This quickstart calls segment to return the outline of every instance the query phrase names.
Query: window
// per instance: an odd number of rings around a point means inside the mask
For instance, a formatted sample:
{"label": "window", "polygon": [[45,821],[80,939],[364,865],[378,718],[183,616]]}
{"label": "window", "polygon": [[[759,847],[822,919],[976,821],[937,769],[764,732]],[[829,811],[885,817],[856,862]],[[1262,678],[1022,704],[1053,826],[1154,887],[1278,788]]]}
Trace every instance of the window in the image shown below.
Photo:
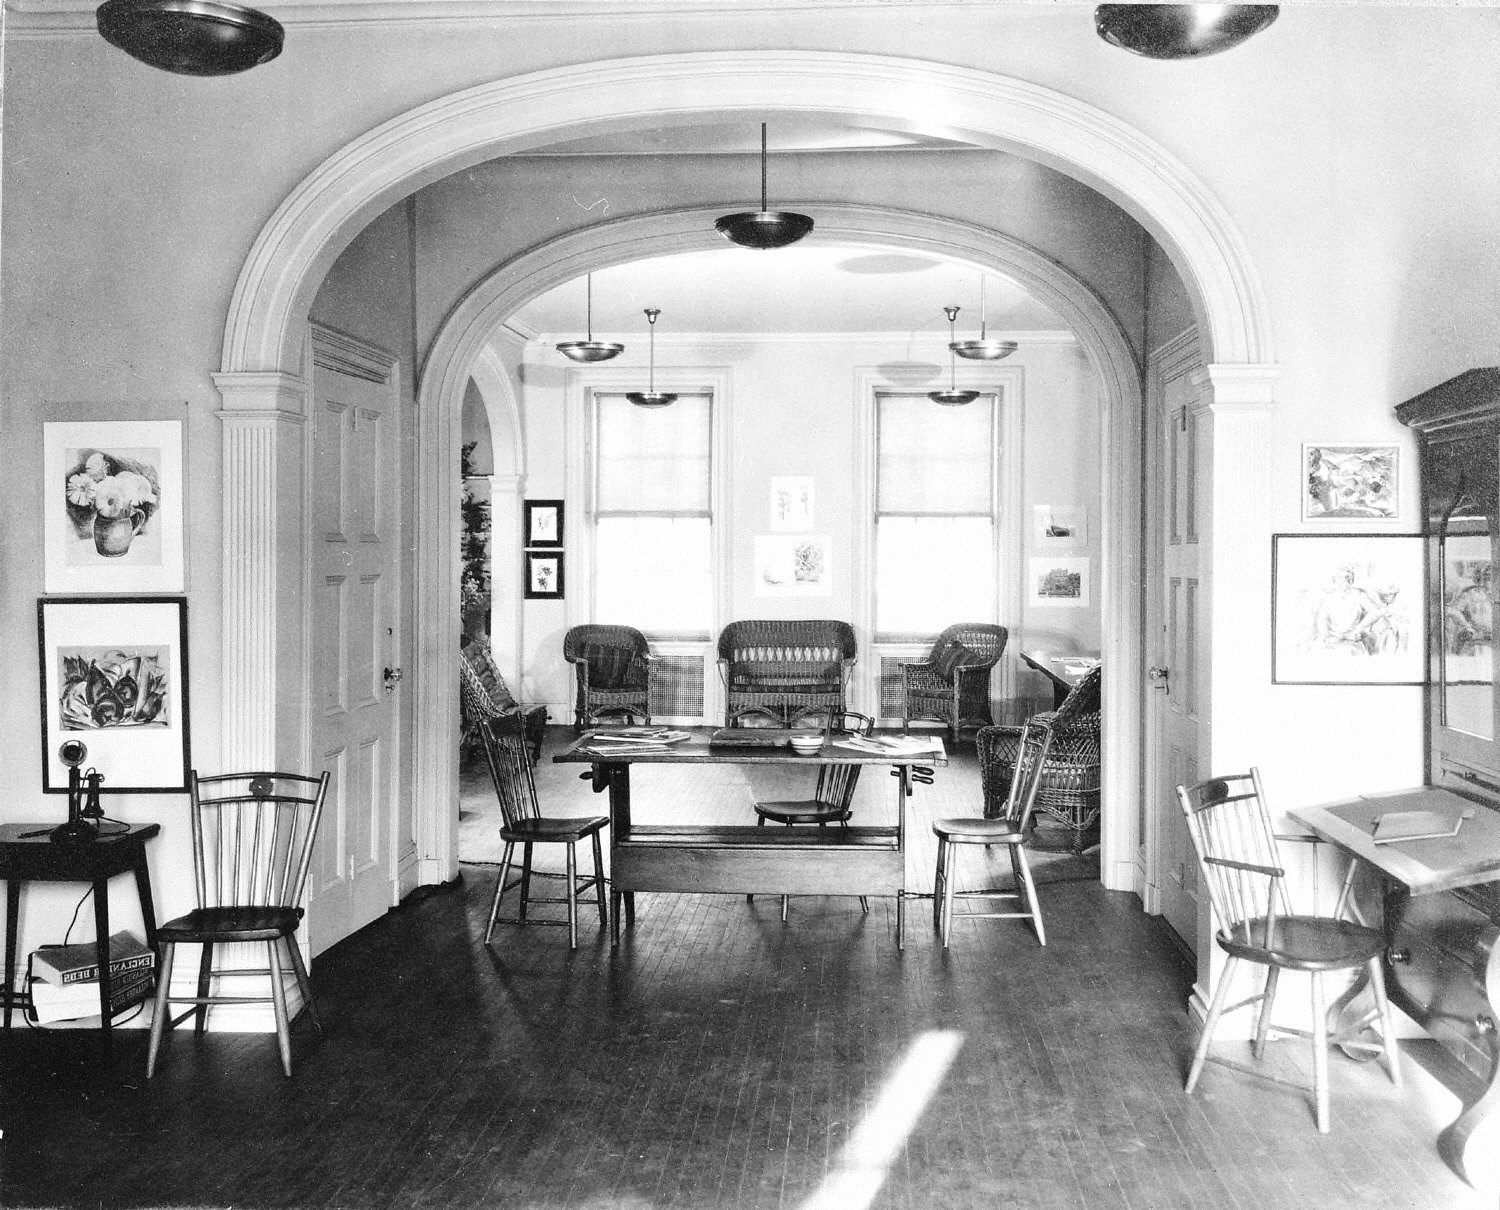
{"label": "window", "polygon": [[654,637],[708,638],[713,625],[712,484],[712,400],[709,394],[682,394],[669,408],[645,409],[630,404],[623,393],[595,392],[594,399],[593,522],[594,618],[605,623],[631,625]]}
{"label": "window", "polygon": [[880,641],[931,637],[956,620],[992,620],[997,614],[997,395],[985,394],[966,406],[946,407],[932,403],[924,394],[876,394],[875,638]]}

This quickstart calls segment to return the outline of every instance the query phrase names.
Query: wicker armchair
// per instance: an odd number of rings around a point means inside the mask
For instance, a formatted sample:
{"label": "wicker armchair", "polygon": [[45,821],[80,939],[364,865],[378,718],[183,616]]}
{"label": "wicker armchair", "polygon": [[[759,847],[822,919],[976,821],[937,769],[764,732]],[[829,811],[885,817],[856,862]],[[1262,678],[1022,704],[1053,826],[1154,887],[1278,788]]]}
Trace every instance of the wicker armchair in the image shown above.
{"label": "wicker armchair", "polygon": [[460,651],[461,756],[466,757],[471,746],[478,742],[480,725],[489,719],[517,714],[522,717],[525,740],[533,765],[539,760],[548,717],[546,707],[538,704],[523,705],[514,699],[495,663],[489,646],[483,639],[475,637],[465,642]]}
{"label": "wicker armchair", "polygon": [[790,726],[800,715],[844,711],[847,677],[856,657],[856,639],[849,623],[831,620],[741,620],[726,625],[717,640],[718,664],[726,692],[726,726],[734,726],[744,719],[758,715],[772,720],[779,726]]}
{"label": "wicker armchair", "polygon": [[574,666],[576,687],[574,726],[580,730],[593,723],[602,715],[624,714],[650,725],[650,699],[654,687],[655,659],[650,653],[647,640],[642,632],[627,625],[588,624],[570,628],[564,637],[563,656]]}
{"label": "wicker armchair", "polygon": [[[1071,850],[1079,854],[1096,835],[1100,811],[1100,774],[1101,766],[1100,721],[1102,669],[1096,667],[1081,679],[1058,709],[1032,715],[1027,724],[1046,724],[1052,737],[1037,789],[1034,811],[1063,825],[1072,833]],[[982,770],[986,817],[995,817],[1005,803],[1024,731],[1024,727],[995,727],[993,768]]]}
{"label": "wicker armchair", "polygon": [[979,727],[992,724],[989,689],[991,672],[1003,652],[1009,635],[1006,627],[982,623],[960,623],[944,628],[926,660],[902,665],[903,729],[908,731],[911,719],[936,718],[946,723],[956,746],[962,725]]}

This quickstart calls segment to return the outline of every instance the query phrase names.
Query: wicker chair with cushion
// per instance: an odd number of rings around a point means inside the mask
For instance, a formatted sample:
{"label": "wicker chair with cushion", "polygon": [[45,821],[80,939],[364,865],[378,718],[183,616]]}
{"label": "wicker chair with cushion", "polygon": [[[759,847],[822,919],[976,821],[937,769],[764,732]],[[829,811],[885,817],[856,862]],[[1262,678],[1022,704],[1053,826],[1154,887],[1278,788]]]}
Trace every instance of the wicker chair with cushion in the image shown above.
{"label": "wicker chair with cushion", "polygon": [[[1100,728],[1102,669],[1096,667],[1082,678],[1057,710],[1034,713],[1026,724],[1045,724],[1052,736],[1039,781],[1035,802],[1036,813],[1056,821],[1072,833],[1071,850],[1080,854],[1097,832],[1100,808],[1100,781],[1101,759]],[[987,795],[987,804],[1002,800],[1020,749],[1023,727],[1004,727],[996,729],[996,762],[1000,796],[996,800]]]}
{"label": "wicker chair with cushion", "polygon": [[962,725],[980,727],[993,724],[989,694],[991,672],[1004,651],[1009,633],[1005,627],[984,623],[960,623],[944,628],[926,660],[902,665],[903,730],[909,729],[911,719],[936,718],[947,724],[953,743],[957,743]]}
{"label": "wicker chair with cushion", "polygon": [[856,640],[850,624],[833,620],[740,620],[725,625],[717,641],[718,662],[726,693],[726,727],[757,716],[770,719],[778,726],[788,727],[801,715],[844,711],[847,678],[856,657]]}
{"label": "wicker chair with cushion", "polygon": [[461,649],[460,676],[461,742],[464,753],[479,740],[479,728],[486,720],[517,714],[523,719],[525,741],[533,763],[539,760],[548,716],[544,705],[523,705],[514,699],[496,665],[488,645],[483,639],[475,637],[466,641]]}
{"label": "wicker chair with cushion", "polygon": [[633,719],[638,716],[645,725],[651,724],[650,701],[654,683],[655,659],[650,653],[647,639],[642,632],[628,625],[589,624],[572,627],[564,636],[563,657],[574,666],[576,687],[575,698],[575,727],[581,729],[593,723],[601,715],[624,714]]}

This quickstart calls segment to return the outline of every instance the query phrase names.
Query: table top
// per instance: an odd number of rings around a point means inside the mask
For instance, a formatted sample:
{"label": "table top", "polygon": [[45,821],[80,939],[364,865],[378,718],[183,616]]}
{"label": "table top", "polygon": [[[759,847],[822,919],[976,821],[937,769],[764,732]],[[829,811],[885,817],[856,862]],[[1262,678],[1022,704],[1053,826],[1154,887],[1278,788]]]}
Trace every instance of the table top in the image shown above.
{"label": "table top", "polygon": [[1072,688],[1091,670],[1101,662],[1099,657],[1080,654],[1057,654],[1035,651],[1022,651],[1020,655],[1023,662],[1055,682]]}
{"label": "table top", "polygon": [[[626,764],[666,763],[739,764],[825,764],[946,765],[946,752],[940,737],[871,736],[875,743],[886,742],[890,750],[879,752],[845,746],[840,737],[831,738],[818,752],[808,755],[796,754],[785,741],[775,746],[744,746],[709,743],[715,728],[670,729],[686,738],[658,747],[594,746],[605,742],[594,739],[596,732],[590,731],[552,758],[557,763]],[[621,728],[598,728],[609,735],[645,735],[665,728]],[[795,732],[778,730],[778,738]],[[796,734],[817,734],[803,729]],[[909,746],[900,742],[908,737]]]}
{"label": "table top", "polygon": [[[1428,786],[1390,793],[1374,794],[1340,802],[1290,810],[1287,815],[1319,836],[1405,885],[1415,896],[1500,880],[1500,812],[1447,789]],[[1377,844],[1372,840],[1376,821],[1387,811],[1473,811],[1454,836]]]}
{"label": "table top", "polygon": [[0,880],[20,879],[38,881],[86,881],[124,871],[142,860],[142,843],[161,832],[158,823],[134,824],[121,831],[108,832],[91,841],[54,842],[49,834],[59,821],[49,822],[0,824]]}

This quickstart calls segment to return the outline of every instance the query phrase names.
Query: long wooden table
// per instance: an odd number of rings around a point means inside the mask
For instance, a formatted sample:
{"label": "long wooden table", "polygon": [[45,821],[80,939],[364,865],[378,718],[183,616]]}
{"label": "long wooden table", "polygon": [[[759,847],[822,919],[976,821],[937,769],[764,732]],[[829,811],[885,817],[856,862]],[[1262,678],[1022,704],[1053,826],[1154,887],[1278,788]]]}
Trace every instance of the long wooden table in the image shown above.
{"label": "long wooden table", "polygon": [[[709,730],[693,730],[689,738],[659,750],[600,753],[589,732],[553,758],[555,762],[591,764],[593,790],[609,794],[610,822],[611,937],[619,944],[622,907],[627,925],[634,925],[634,892],[895,896],[897,903],[898,948],[904,943],[905,867],[905,798],[910,794],[913,770],[947,764],[941,740],[932,739],[927,752],[888,754],[860,751],[831,742],[815,755],[798,755],[787,746],[743,747],[709,743]],[[898,806],[895,826],[785,827],[683,823],[642,825],[632,821],[630,769],[635,764],[807,766],[810,783],[821,764],[885,765],[898,771]]]}
{"label": "long wooden table", "polygon": [[1021,651],[1019,656],[1024,663],[1047,678],[1053,689],[1053,709],[1059,708],[1071,690],[1099,661],[1097,657],[1065,655],[1052,655],[1040,652]]}

